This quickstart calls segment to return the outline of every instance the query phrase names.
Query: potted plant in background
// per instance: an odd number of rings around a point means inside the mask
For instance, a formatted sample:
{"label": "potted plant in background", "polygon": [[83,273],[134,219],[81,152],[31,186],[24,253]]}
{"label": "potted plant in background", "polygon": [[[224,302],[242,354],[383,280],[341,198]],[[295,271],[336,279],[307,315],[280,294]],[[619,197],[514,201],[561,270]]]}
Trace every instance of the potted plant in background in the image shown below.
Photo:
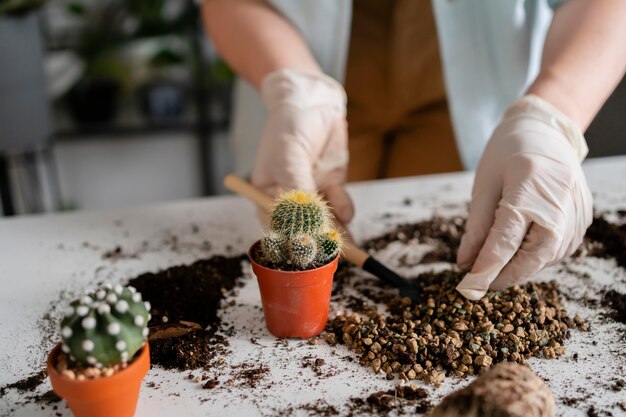
{"label": "potted plant in background", "polygon": [[186,100],[184,76],[179,75],[181,69],[184,69],[185,58],[179,51],[165,47],[160,49],[149,59],[148,64],[150,75],[149,79],[138,91],[142,112],[149,122],[156,124],[162,124],[176,121],[181,117],[185,109]]}
{"label": "potted plant in background", "polygon": [[324,329],[327,321],[334,272],[336,271],[342,243],[341,235],[332,225],[330,212],[326,203],[315,193],[297,190],[284,193],[276,201],[271,214],[270,226],[261,239],[250,248],[249,255],[253,270],[258,280],[267,328],[275,336],[281,338],[299,337],[304,338],[314,337]]}
{"label": "potted plant in background", "polygon": [[66,12],[75,19],[79,21],[81,29],[77,38],[75,51],[83,64],[83,71],[81,76],[68,92],[65,98],[66,103],[74,120],[78,123],[85,124],[99,124],[111,122],[116,117],[123,90],[128,86],[130,77],[130,69],[119,54],[119,45],[129,36],[124,29],[124,24],[127,20],[126,9],[116,2],[97,3],[88,7],[81,2],[71,2],[66,5]]}
{"label": "potted plant in background", "polygon": [[47,370],[54,391],[67,402],[74,415],[78,417],[133,416],[135,411],[142,381],[150,367],[149,346],[146,342],[148,334],[147,324],[150,318],[149,312],[150,306],[133,287],[127,287],[106,285],[81,297],[70,304],[69,310],[61,323],[62,341],[49,354],[47,362]]}

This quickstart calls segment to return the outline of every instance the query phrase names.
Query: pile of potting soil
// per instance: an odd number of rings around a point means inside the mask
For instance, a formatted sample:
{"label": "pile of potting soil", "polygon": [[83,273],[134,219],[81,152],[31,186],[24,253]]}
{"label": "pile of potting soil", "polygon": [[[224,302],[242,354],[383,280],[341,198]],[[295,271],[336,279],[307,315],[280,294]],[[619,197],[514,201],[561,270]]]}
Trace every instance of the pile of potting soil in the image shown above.
{"label": "pile of potting soil", "polygon": [[151,332],[150,341],[151,362],[167,369],[176,369],[183,370],[209,367],[218,356],[228,351],[228,341],[224,336],[216,334],[220,321],[217,313],[220,308],[221,302],[229,292],[241,284],[243,256],[229,257],[215,256],[208,259],[198,261],[190,265],[176,266],[154,273],[146,273],[130,280],[129,284],[142,293],[143,299],[150,302],[152,318],[148,324]]}

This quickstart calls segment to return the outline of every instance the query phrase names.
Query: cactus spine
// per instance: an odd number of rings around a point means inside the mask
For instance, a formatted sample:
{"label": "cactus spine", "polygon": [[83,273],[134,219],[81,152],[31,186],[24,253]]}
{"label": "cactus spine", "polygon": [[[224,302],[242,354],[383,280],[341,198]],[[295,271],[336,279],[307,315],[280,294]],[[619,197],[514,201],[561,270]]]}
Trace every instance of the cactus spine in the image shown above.
{"label": "cactus spine", "polygon": [[150,303],[142,301],[142,296],[132,287],[106,285],[96,290],[91,291],[71,303],[69,309],[61,323],[61,330],[63,342],[62,349],[73,360],[85,366],[101,367],[128,362],[146,342],[148,331],[147,324],[150,319]]}
{"label": "cactus spine", "polygon": [[261,240],[262,261],[277,267],[294,268],[300,270],[311,269],[322,265],[334,259],[340,253],[342,242],[341,234],[332,225],[329,207],[317,193],[298,190],[293,190],[285,193],[278,197],[271,216],[270,229],[265,232]]}

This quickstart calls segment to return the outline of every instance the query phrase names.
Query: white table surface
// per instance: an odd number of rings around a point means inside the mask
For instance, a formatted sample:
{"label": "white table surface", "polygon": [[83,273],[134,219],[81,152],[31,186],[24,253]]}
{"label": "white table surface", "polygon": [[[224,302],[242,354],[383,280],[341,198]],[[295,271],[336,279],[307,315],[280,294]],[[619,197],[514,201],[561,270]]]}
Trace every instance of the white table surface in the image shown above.
{"label": "white table surface", "polygon": [[[52,308],[62,290],[74,294],[105,278],[120,283],[143,272],[157,270],[218,254],[241,254],[258,237],[259,229],[252,205],[236,196],[193,200],[120,210],[25,217],[0,221],[0,386],[16,381],[42,369],[50,344],[42,340],[42,332],[37,325],[45,313],[53,309],[53,318],[58,318],[59,308]],[[273,415],[289,406],[307,403],[321,398],[345,412],[349,397],[392,388],[398,381],[388,381],[356,363],[347,363],[339,358],[346,355],[357,357],[342,346],[331,348],[323,342],[311,347],[298,341],[289,341],[289,348],[274,348],[275,339],[268,334],[258,309],[260,302],[256,282],[246,269],[245,285],[236,297],[237,305],[221,311],[222,320],[238,329],[229,339],[232,353],[224,358],[231,366],[245,361],[269,365],[271,375],[255,389],[219,386],[213,390],[204,390],[186,378],[189,372],[166,371],[155,366],[145,379],[136,416],[173,416]],[[591,322],[592,330],[587,334],[575,330],[566,345],[569,353],[558,359],[533,359],[528,362],[538,374],[548,379],[557,399],[564,396],[583,397],[582,391],[592,395],[579,403],[577,409],[559,404],[559,416],[584,416],[590,404],[618,415],[626,414],[614,405],[626,399],[626,391],[614,392],[604,387],[615,377],[626,378],[623,362],[615,359],[626,354],[623,336],[626,326],[618,323],[603,324],[600,319],[601,310],[591,310],[576,303],[566,302],[567,311],[580,314]],[[351,229],[358,239],[375,236],[399,223],[424,219],[436,214],[463,214],[470,195],[472,173],[459,173],[353,184],[349,189],[358,210]],[[626,208],[626,156],[587,161],[585,171],[599,211]],[[610,260],[590,260],[571,266],[579,271],[591,271],[592,282],[584,287],[571,275],[559,280],[565,289],[574,295],[608,286],[626,292],[626,272]],[[11,390],[0,400],[0,415],[8,414],[12,407],[14,416],[70,416],[69,410],[60,402],[57,410],[37,404],[24,404],[18,392]],[[336,369],[337,373],[314,384],[316,377],[312,371],[301,367],[302,359],[308,355],[326,359],[325,369]],[[119,245],[125,252],[142,248],[143,241],[149,242],[136,259],[103,260],[102,253]],[[419,266],[412,271],[402,270],[394,263],[406,247],[391,246],[378,256],[404,274],[425,269]],[[449,377],[439,390],[427,386],[434,400],[470,380]],[[174,250],[162,243],[173,235],[178,237],[178,247]],[[539,276],[551,278],[558,274],[553,267]],[[43,393],[51,388],[46,381],[36,392]],[[259,337],[260,347],[251,343],[250,337]],[[204,239],[212,243],[209,251],[201,244]],[[198,233],[190,233],[194,224],[200,228]],[[155,381],[159,390],[145,385]],[[571,360],[574,353],[579,353],[579,361]],[[406,198],[411,199],[412,205],[402,204]],[[590,344],[592,338],[598,341],[597,347]],[[301,409],[294,414],[308,415]]]}

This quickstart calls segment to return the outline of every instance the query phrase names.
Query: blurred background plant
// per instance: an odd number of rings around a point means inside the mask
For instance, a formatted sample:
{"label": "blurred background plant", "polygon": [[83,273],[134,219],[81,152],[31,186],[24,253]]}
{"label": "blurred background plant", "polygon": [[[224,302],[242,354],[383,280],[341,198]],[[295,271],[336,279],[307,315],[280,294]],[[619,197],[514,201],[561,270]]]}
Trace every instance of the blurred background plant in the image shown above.
{"label": "blurred background plant", "polygon": [[[197,13],[195,5],[188,1],[148,0],[123,0],[102,1],[76,0],[63,4],[62,10],[66,15],[66,29],[60,31],[59,42],[53,49],[71,49],[78,59],[70,64],[81,68],[70,85],[66,85],[67,91],[61,93],[75,120],[82,123],[99,123],[110,122],[116,116],[120,99],[133,93],[133,88],[148,82],[153,83],[156,76],[161,80],[161,85],[151,85],[147,88],[142,88],[143,94],[141,101],[144,112],[149,119],[152,113],[169,109],[171,116],[181,116],[184,105],[184,83],[189,80],[184,67],[189,50],[186,39]],[[54,39],[55,28],[50,28],[48,38]],[[163,94],[162,84],[167,80],[167,94]],[[164,107],[162,102],[169,97],[169,105]],[[164,75],[166,69],[173,69],[170,74]]]}
{"label": "blurred background plant", "polygon": [[0,15],[18,15],[22,14],[27,13],[38,8],[44,4],[46,0],[0,0]]}

